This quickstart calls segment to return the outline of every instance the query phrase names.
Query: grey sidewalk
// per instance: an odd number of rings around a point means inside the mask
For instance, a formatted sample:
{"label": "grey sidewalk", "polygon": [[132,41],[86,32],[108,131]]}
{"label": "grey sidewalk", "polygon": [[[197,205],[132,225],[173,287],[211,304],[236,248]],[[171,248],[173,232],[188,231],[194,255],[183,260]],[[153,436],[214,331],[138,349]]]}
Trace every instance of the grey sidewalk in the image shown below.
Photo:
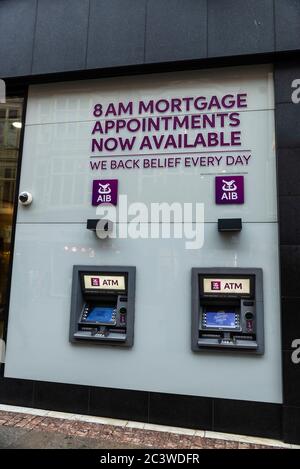
{"label": "grey sidewalk", "polygon": [[11,406],[0,405],[0,448],[19,449],[23,448],[44,449],[70,448],[79,449],[109,449],[152,448],[183,449],[251,449],[276,448],[280,447],[291,448],[293,445],[285,445],[278,441],[235,435],[230,435],[169,427],[95,417],[54,412],[37,409],[15,408]]}

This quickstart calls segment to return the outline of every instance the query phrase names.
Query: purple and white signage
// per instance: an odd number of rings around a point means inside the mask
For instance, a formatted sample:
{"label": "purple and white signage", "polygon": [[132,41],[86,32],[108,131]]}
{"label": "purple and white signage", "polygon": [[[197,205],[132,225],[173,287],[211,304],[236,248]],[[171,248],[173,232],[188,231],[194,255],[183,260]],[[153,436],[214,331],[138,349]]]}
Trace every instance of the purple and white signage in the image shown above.
{"label": "purple and white signage", "polygon": [[240,111],[248,108],[247,93],[237,93],[233,92],[219,96],[215,95],[207,96],[200,95],[183,97],[175,96],[166,98],[113,102],[104,104],[100,102],[94,105],[93,116],[97,121],[93,122],[91,148],[93,156],[139,153],[160,152],[164,153],[194,151],[218,147],[241,147]]}
{"label": "purple and white signage", "polygon": [[189,95],[183,96],[175,91],[167,98],[163,96],[148,97],[140,100],[132,98],[111,101],[105,100],[96,102],[91,109],[92,116],[90,168],[95,171],[116,170],[160,169],[204,167],[209,167],[216,170],[229,166],[233,167],[248,166],[251,159],[251,149],[243,149],[242,126],[243,113],[248,107],[248,96],[247,92],[240,93],[234,90],[226,93],[200,95],[195,91]]}
{"label": "purple and white signage", "polygon": [[244,176],[216,176],[215,181],[215,198],[216,204],[244,204]]}
{"label": "purple and white signage", "polygon": [[221,282],[219,281],[211,281],[211,290],[221,290]]}
{"label": "purple and white signage", "polygon": [[106,204],[117,205],[118,193],[118,182],[117,178],[112,180],[93,180],[92,197],[92,205],[95,206]]}

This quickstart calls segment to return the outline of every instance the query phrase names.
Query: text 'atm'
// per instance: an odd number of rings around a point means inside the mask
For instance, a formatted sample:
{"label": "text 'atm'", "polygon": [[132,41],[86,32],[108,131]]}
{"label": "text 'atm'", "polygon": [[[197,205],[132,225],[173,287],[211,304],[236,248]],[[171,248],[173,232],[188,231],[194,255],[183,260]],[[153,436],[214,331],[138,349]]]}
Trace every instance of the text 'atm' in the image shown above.
{"label": "text 'atm'", "polygon": [[255,354],[264,354],[263,289],[261,269],[223,268],[192,268],[192,351],[217,350],[228,350],[239,352],[243,351]]}
{"label": "text 'atm'", "polygon": [[129,347],[133,346],[134,313],[135,293],[135,267],[127,267],[105,266],[101,267],[89,266],[73,266],[73,275],[70,327],[70,342],[88,341],[105,344],[120,345]]}

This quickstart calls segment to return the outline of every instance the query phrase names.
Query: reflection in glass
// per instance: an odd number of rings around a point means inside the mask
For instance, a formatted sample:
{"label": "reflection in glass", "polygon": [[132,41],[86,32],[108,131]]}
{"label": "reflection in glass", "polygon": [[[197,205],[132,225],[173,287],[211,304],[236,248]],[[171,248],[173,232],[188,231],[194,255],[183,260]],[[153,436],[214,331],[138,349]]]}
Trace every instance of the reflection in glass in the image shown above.
{"label": "reflection in glass", "polygon": [[7,98],[6,104],[0,104],[0,339],[2,338],[3,332],[4,309],[6,301],[8,277],[9,263],[11,248],[11,239],[13,212],[13,207],[15,192],[17,164],[19,153],[20,138],[23,102],[22,98]]}

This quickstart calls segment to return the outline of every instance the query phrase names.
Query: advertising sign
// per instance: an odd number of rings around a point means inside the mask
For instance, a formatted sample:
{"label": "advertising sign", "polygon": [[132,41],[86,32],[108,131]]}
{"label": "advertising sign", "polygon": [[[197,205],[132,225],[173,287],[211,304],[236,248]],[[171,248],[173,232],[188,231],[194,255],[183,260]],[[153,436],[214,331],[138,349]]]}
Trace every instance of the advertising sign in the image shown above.
{"label": "advertising sign", "polygon": [[203,293],[219,293],[221,294],[228,293],[250,294],[250,279],[241,278],[225,278],[221,279],[215,278],[203,278]]}

